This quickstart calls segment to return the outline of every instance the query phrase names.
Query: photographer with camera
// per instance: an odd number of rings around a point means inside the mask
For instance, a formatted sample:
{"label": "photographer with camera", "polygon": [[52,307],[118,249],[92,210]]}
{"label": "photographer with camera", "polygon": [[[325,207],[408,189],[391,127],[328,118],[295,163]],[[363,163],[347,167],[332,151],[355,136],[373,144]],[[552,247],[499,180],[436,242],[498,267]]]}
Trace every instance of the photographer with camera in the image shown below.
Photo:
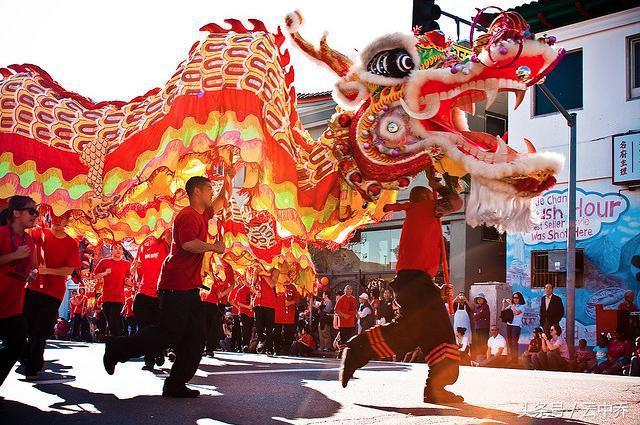
{"label": "photographer with camera", "polygon": [[561,336],[562,332],[562,328],[557,324],[550,326],[551,339],[547,333],[542,333],[542,351],[538,353],[534,353],[531,358],[533,369],[538,370],[567,371],[570,358],[569,349],[565,339]]}
{"label": "photographer with camera", "polygon": [[508,356],[508,361],[514,363],[518,363],[519,351],[518,346],[524,310],[525,300],[521,292],[514,292],[511,299],[504,298],[502,302],[502,311],[509,310],[513,313],[513,317],[511,321],[507,322],[507,334]]}

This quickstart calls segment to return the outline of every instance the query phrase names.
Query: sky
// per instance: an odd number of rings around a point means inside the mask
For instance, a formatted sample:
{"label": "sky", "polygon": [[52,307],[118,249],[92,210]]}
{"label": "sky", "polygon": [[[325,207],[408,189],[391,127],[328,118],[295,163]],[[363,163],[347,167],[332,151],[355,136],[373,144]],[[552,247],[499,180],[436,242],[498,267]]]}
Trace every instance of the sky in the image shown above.
{"label": "sky", "polygon": [[[285,0],[260,1],[254,0],[176,0],[172,1],[128,0],[91,1],[83,0],[0,0],[0,67],[12,64],[32,63],[40,66],[65,88],[98,101],[107,100],[128,100],[165,84],[181,61],[185,59],[192,44],[204,36],[198,31],[201,26],[210,22],[222,23],[225,18],[247,19],[258,18],[274,33],[287,13],[299,8],[306,21],[300,32],[307,40],[317,43],[324,31],[328,31],[331,46],[352,57],[377,37],[396,31],[411,32],[412,0],[323,0],[319,1]],[[289,47],[294,69],[296,92],[310,93],[332,89],[335,75],[310,61],[294,47]],[[443,10],[469,20],[475,15],[475,8],[492,5],[506,8],[526,3],[512,0],[437,0]],[[443,16],[439,21],[442,30],[454,39],[456,34],[454,22]],[[462,27],[461,34],[468,34],[469,27]]]}

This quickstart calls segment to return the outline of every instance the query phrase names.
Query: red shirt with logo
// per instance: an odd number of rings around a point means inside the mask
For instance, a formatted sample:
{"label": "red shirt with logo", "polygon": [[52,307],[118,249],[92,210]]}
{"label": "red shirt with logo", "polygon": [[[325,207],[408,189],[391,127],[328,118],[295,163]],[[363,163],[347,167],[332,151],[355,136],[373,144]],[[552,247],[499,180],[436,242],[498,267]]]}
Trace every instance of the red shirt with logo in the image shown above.
{"label": "red shirt with logo", "polygon": [[[246,305],[250,305],[251,299],[251,292],[249,287],[243,284],[237,291],[234,298],[236,302],[240,302]],[[254,313],[251,308],[239,307],[239,314],[244,314],[250,317],[254,317]]]}
{"label": "red shirt with logo", "polygon": [[130,272],[130,262],[124,259],[118,260],[109,258],[100,260],[94,272],[97,274],[102,273],[108,269],[111,269],[111,273],[103,277],[104,282],[102,296],[101,298],[102,302],[118,302],[123,303],[125,300],[125,295],[124,291],[125,279]]}
{"label": "red shirt with logo", "polygon": [[257,296],[254,302],[255,307],[261,306],[262,307],[276,309],[276,297],[275,288],[272,288],[267,281],[264,276],[258,276],[257,283],[257,287],[260,292],[260,296]]}
{"label": "red shirt with logo", "polygon": [[338,326],[341,328],[352,328],[356,326],[356,318],[355,320],[356,312],[358,307],[356,298],[350,295],[345,294],[338,299],[335,306],[335,312],[338,313],[339,312],[348,315],[348,318],[344,318],[338,315]]}
{"label": "red shirt with logo", "polygon": [[137,255],[137,259],[140,263],[139,267],[137,271],[140,281],[139,293],[152,297],[157,298],[158,281],[162,265],[169,253],[169,248],[164,241],[153,238],[149,238],[142,243]]}
{"label": "red shirt with logo", "polygon": [[[294,285],[290,284],[285,286],[285,292],[277,293],[276,300],[275,323],[278,324],[295,324],[296,320],[297,304],[300,300],[300,296]],[[285,301],[294,301],[295,304],[287,306]]]}
{"label": "red shirt with logo", "polygon": [[181,210],[174,219],[173,228],[173,238],[170,253],[163,265],[160,275],[158,289],[181,290],[188,290],[197,288],[202,285],[202,264],[204,257],[204,253],[192,253],[182,249],[182,245],[196,239],[207,242],[208,222],[212,217],[213,213],[210,209],[205,210],[204,214],[200,214],[190,206]]}
{"label": "red shirt with logo", "polygon": [[435,200],[430,196],[424,200],[416,203],[412,202],[391,205],[391,211],[405,211],[406,215],[403,225],[398,250],[398,261],[396,265],[396,271],[405,270],[422,270],[434,278],[437,273],[441,259],[441,248],[442,228],[439,218],[435,216]]}
{"label": "red shirt with logo", "polygon": [[[22,313],[26,280],[34,264],[32,255],[22,259],[16,260],[0,265],[0,319],[15,316]],[[30,235],[26,233],[21,236],[17,235],[9,226],[0,226],[0,255],[5,255],[14,252],[19,246],[24,245],[28,246],[33,254],[35,251],[35,245]]]}
{"label": "red shirt with logo", "polygon": [[70,313],[72,316],[76,314],[84,314],[84,311],[86,299],[83,295],[78,294],[73,296],[70,300]]}
{"label": "red shirt with logo", "polygon": [[[44,265],[48,268],[58,268],[67,267],[76,268],[80,267],[80,256],[78,244],[74,239],[67,235],[62,238],[56,237],[51,230],[38,228],[34,230],[30,233],[34,240],[37,255],[40,265]],[[53,275],[48,274],[44,275],[40,275],[26,286],[31,290],[37,291],[61,300],[63,299],[66,291],[66,276]]]}

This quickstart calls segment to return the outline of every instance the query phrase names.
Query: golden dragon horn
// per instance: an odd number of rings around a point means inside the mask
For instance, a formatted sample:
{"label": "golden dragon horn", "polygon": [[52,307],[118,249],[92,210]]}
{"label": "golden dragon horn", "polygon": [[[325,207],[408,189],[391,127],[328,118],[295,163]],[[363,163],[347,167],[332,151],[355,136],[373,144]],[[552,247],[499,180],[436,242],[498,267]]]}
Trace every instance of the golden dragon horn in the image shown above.
{"label": "golden dragon horn", "polygon": [[339,76],[344,78],[353,64],[353,61],[346,56],[330,47],[326,40],[327,36],[326,32],[321,39],[320,44],[318,49],[303,38],[298,32],[298,30],[303,21],[301,13],[297,10],[286,16],[285,23],[288,31],[292,39],[299,48],[309,56],[325,64]]}

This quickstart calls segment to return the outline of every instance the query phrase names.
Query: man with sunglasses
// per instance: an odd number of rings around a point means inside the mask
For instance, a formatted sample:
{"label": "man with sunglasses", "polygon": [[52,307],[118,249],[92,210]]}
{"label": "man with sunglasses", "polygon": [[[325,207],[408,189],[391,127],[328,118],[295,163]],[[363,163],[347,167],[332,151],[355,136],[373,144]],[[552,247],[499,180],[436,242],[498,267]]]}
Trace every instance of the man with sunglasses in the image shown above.
{"label": "man with sunglasses", "polygon": [[34,254],[35,248],[33,240],[26,230],[33,227],[38,214],[35,203],[31,198],[24,196],[14,196],[9,199],[8,207],[0,213],[0,337],[4,342],[4,346],[0,353],[0,384],[1,386],[22,352],[26,341],[26,325],[22,315],[25,286],[30,273],[36,266]]}

